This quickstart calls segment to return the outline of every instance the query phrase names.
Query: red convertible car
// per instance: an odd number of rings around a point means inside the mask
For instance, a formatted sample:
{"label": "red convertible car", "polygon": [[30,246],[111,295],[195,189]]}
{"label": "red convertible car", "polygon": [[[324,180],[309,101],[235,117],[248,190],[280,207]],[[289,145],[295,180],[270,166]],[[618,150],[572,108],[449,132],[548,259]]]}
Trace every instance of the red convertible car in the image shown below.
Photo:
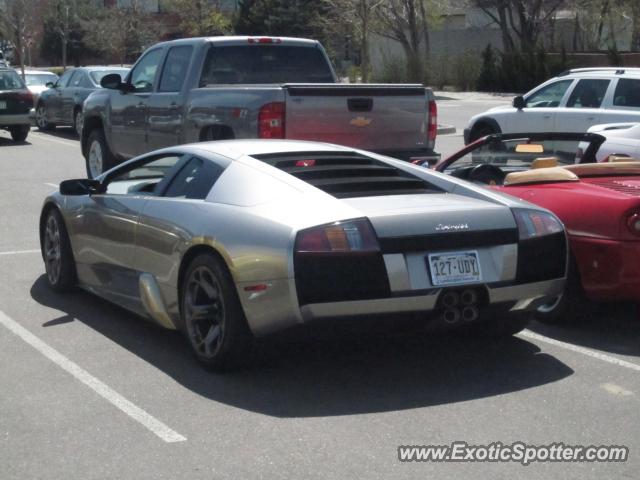
{"label": "red convertible car", "polygon": [[552,323],[576,317],[577,310],[584,304],[583,297],[600,301],[629,301],[640,302],[640,161],[629,158],[611,158],[605,163],[596,163],[596,152],[605,139],[597,134],[536,133],[532,134],[495,134],[478,140],[435,166],[436,170],[469,181],[486,184],[489,188],[512,195],[551,210],[564,222],[569,236],[571,255],[568,284],[563,295],[551,303],[540,308],[537,315],[540,320]]}

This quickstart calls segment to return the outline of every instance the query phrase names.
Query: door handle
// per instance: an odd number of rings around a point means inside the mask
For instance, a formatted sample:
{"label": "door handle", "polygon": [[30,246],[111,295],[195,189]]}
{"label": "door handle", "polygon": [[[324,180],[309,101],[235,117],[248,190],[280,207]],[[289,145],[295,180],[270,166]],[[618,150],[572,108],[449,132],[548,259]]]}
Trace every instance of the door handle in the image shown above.
{"label": "door handle", "polygon": [[146,108],[146,104],[142,102],[141,102],[136,105],[137,110],[138,109],[144,109]]}
{"label": "door handle", "polygon": [[172,103],[169,105],[169,109],[173,110],[177,110],[179,107],[180,106],[176,103]]}
{"label": "door handle", "polygon": [[551,118],[551,115],[544,115],[543,117],[544,119],[548,119]]}
{"label": "door handle", "polygon": [[595,120],[595,117],[591,116],[592,117],[587,117],[587,120]]}

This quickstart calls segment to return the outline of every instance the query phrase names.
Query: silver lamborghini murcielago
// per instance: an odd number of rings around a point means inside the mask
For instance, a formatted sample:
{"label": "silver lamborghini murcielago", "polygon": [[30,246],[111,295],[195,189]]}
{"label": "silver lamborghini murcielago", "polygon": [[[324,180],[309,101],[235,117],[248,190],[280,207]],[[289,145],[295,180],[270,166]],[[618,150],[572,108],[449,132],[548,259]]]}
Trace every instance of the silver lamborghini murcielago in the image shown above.
{"label": "silver lamborghini murcielago", "polygon": [[425,313],[425,320],[500,335],[510,335],[524,329],[531,311],[551,303],[563,290],[567,261],[566,233],[556,217],[544,209],[426,169],[364,151],[314,142],[267,140],[233,140],[178,146],[146,154],[117,166],[96,179],[67,180],[45,200],[40,221],[40,239],[48,281],[54,290],[63,291],[77,285],[167,327],[183,331],[198,359],[209,368],[220,370],[235,367],[247,357],[255,337],[316,319],[375,314]]}

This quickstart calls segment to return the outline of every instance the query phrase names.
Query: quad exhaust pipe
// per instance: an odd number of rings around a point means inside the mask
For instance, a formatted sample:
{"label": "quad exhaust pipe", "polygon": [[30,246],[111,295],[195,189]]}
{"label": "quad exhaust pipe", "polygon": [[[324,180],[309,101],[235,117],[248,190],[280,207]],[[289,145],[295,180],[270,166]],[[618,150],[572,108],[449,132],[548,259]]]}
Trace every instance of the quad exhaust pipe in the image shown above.
{"label": "quad exhaust pipe", "polygon": [[449,290],[444,293],[441,299],[441,304],[443,308],[441,315],[441,319],[445,324],[453,325],[462,322],[472,322],[479,318],[479,311],[477,304],[479,298],[477,292],[471,289],[467,289],[462,291]]}

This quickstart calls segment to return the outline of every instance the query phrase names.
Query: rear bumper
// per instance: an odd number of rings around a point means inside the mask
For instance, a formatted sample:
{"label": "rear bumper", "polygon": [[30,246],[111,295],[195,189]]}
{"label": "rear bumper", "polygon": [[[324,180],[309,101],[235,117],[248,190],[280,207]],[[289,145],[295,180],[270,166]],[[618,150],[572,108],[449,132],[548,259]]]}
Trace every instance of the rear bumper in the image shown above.
{"label": "rear bumper", "polygon": [[[405,313],[428,313],[436,309],[440,295],[446,289],[434,289],[420,295],[402,296],[380,299],[311,304],[301,307],[302,318],[307,321],[325,318],[330,318],[350,316]],[[520,312],[531,311],[559,295],[564,290],[565,278],[560,278],[536,283],[494,287],[487,286],[488,300],[488,306],[508,303],[512,303],[511,312]]]}
{"label": "rear bumper", "polygon": [[582,285],[587,296],[595,300],[614,301],[640,301],[640,242],[608,240],[584,237],[570,237],[571,249],[576,260]]}
{"label": "rear bumper", "polygon": [[17,125],[30,125],[31,121],[29,113],[23,114],[0,114],[0,127],[12,126]]}

